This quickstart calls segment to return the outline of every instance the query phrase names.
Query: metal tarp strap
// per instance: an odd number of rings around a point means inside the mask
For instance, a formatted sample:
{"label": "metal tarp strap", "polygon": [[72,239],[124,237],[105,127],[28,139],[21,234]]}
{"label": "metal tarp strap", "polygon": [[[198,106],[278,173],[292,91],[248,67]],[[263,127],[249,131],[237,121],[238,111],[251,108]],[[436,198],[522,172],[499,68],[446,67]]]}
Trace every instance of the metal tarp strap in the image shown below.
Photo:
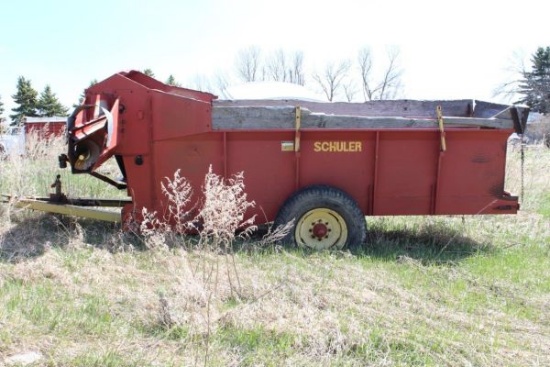
{"label": "metal tarp strap", "polygon": [[439,127],[440,134],[441,148],[441,152],[445,152],[447,148],[446,145],[445,132],[444,128],[444,124],[441,105],[436,106],[436,114]]}
{"label": "metal tarp strap", "polygon": [[300,151],[300,139],[301,119],[301,107],[296,105],[295,110],[295,151],[298,152]]}
{"label": "metal tarp strap", "polygon": [[295,156],[295,187],[297,190],[300,186],[300,151],[301,129],[301,107],[296,105],[295,110],[295,140],[294,144]]}

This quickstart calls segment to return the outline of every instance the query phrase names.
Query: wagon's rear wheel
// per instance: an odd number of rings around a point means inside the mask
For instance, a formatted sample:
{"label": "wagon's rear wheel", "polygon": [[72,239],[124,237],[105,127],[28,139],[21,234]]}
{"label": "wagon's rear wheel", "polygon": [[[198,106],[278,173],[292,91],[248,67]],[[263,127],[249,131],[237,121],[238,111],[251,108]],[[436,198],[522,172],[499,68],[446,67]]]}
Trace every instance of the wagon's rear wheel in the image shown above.
{"label": "wagon's rear wheel", "polygon": [[294,226],[283,241],[287,244],[319,250],[332,248],[341,249],[346,247],[353,248],[362,246],[366,239],[366,224],[364,215],[353,198],[343,191],[334,187],[322,185],[317,185],[304,188],[287,199],[280,210],[274,223],[275,228],[294,220]]}

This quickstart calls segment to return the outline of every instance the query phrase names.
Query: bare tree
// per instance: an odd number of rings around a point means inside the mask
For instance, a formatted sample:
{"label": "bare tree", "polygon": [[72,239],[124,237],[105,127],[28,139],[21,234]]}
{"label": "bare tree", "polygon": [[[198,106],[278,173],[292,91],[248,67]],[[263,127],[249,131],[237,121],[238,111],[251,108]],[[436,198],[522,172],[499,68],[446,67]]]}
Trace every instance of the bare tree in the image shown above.
{"label": "bare tree", "polygon": [[304,60],[304,56],[302,51],[295,51],[292,56],[290,61],[289,78],[289,82],[301,85],[305,85],[305,76],[303,64]]}
{"label": "bare tree", "polygon": [[230,80],[226,73],[219,71],[217,73],[210,77],[204,75],[198,74],[194,76],[191,80],[189,84],[190,87],[197,90],[214,94],[222,98],[230,98],[227,93],[227,89],[230,84]]}
{"label": "bare tree", "polygon": [[286,82],[288,77],[287,72],[288,67],[287,64],[287,57],[285,53],[282,49],[278,49],[270,55],[266,62],[266,67],[267,75],[271,80],[276,81]]}
{"label": "bare tree", "polygon": [[251,46],[245,49],[242,49],[238,52],[236,62],[236,67],[237,75],[239,79],[245,82],[251,82],[263,79],[261,73],[262,75],[261,62],[261,49],[257,46]]}
{"label": "bare tree", "polygon": [[359,51],[358,58],[359,69],[361,78],[363,96],[365,101],[372,100],[393,99],[398,92],[401,86],[401,82],[402,70],[400,69],[398,61],[400,52],[398,48],[387,48],[387,65],[383,70],[381,79],[375,80],[373,76],[373,59],[371,49],[366,46]]}
{"label": "bare tree", "polygon": [[347,102],[352,102],[355,98],[356,93],[357,95],[357,89],[355,81],[352,79],[348,79],[347,81],[342,84],[343,89],[345,97]]}
{"label": "bare tree", "polygon": [[398,59],[400,54],[400,50],[394,47],[387,50],[388,63],[384,74],[382,82],[380,84],[379,95],[379,99],[391,99],[396,97],[394,96],[398,93],[401,86],[401,82],[402,70],[399,66]]}
{"label": "bare tree", "polygon": [[496,87],[493,92],[493,97],[501,97],[509,101],[516,101],[518,98],[522,78],[526,74],[528,70],[525,64],[526,57],[524,51],[514,51],[508,61],[509,64],[504,71],[506,81]]}
{"label": "bare tree", "polygon": [[281,49],[274,51],[266,61],[266,77],[271,80],[292,83],[301,85],[305,84],[304,70],[303,65],[303,52],[299,51],[288,53]]}
{"label": "bare tree", "polygon": [[314,73],[312,76],[313,78],[318,84],[329,101],[333,101],[342,86],[342,82],[343,83],[351,68],[351,64],[349,60],[344,60],[337,64],[333,63],[326,64],[323,73]]}
{"label": "bare tree", "polygon": [[371,84],[372,60],[371,49],[368,47],[364,47],[359,50],[358,59],[359,69],[361,77],[362,89],[365,102],[373,99],[373,87]]}
{"label": "bare tree", "polygon": [[214,90],[213,88],[214,93],[222,98],[229,98],[229,96],[227,90],[230,84],[231,84],[230,79],[225,73],[221,72],[217,72],[214,77]]}
{"label": "bare tree", "polygon": [[202,74],[196,74],[190,80],[187,85],[191,88],[199,91],[213,93],[214,89],[212,81],[212,78]]}

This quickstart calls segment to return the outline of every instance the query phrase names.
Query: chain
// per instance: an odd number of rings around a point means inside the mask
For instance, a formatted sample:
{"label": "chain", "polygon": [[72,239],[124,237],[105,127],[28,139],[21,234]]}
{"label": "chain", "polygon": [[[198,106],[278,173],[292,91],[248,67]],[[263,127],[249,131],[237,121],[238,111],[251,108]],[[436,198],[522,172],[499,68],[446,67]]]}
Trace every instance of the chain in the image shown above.
{"label": "chain", "polygon": [[515,117],[516,131],[520,137],[520,145],[521,143],[520,152],[520,186],[521,184],[520,193],[520,197],[522,202],[524,201],[525,189],[525,181],[524,177],[525,173],[525,146],[526,144],[525,139],[525,135],[526,121],[522,122],[522,118],[520,118],[518,109],[514,108],[512,111]]}
{"label": "chain", "polygon": [[521,138],[520,140],[521,146],[520,151],[520,155],[521,167],[520,165],[521,177],[520,181],[521,189],[521,200],[523,203],[524,199],[524,175],[525,157],[525,153],[524,146],[525,148],[524,134],[521,134]]}

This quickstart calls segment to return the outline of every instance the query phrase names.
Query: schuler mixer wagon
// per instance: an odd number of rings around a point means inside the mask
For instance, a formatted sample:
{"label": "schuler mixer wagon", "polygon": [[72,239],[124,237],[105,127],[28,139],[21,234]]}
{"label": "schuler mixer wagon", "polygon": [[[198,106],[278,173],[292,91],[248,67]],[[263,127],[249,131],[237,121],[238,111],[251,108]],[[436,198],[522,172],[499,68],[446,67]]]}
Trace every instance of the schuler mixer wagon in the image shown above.
{"label": "schuler mixer wagon", "polygon": [[[214,172],[224,177],[244,171],[247,197],[257,203],[248,213],[279,225],[294,220],[294,227],[287,239],[301,246],[323,248],[361,245],[366,236],[365,216],[398,215],[515,214],[519,208],[518,199],[504,190],[507,140],[512,133],[523,133],[529,109],[470,100],[438,101],[376,101],[365,103],[327,103],[296,100],[218,100],[211,94],[166,85],[139,72],[120,72],[87,89],[85,103],[68,120],[68,151],[60,160],[69,163],[73,173],[87,173],[126,190],[131,199],[122,206],[122,221],[131,219],[144,208],[166,214],[168,204],[161,190],[161,181],[180,169],[198,194],[210,165]],[[124,178],[121,183],[95,172],[109,157],[115,157]]]}

